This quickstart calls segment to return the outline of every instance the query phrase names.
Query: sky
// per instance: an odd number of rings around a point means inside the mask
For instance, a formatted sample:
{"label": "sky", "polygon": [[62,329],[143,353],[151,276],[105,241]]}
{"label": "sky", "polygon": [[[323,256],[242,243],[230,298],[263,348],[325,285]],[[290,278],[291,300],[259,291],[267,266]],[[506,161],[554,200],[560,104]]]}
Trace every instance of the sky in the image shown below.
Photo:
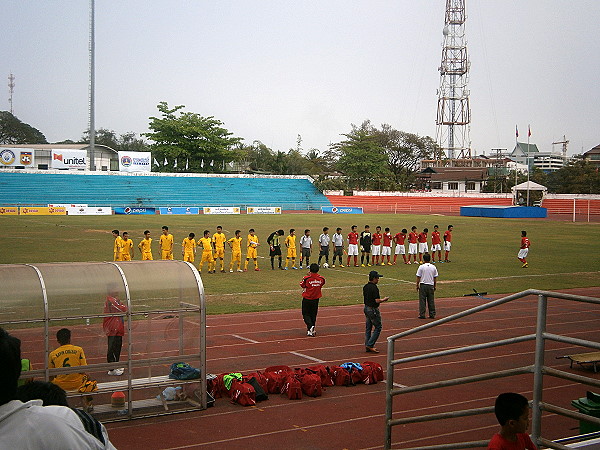
{"label": "sky", "polygon": [[[302,137],[302,149],[326,150],[329,144],[341,141],[354,125],[368,119],[376,126],[386,123],[399,130],[434,137],[444,20],[445,0],[135,0],[119,1],[95,0],[96,72],[95,129],[107,128],[119,134],[132,131],[139,134],[148,132],[149,117],[158,115],[157,104],[186,105],[184,110],[219,119],[230,132],[249,143],[258,139],[275,151],[295,148],[298,134]],[[531,140],[542,151],[551,151],[556,140],[569,139],[569,154],[583,153],[600,143],[600,0],[466,0],[467,21],[465,26],[470,64],[471,145],[474,154],[489,153],[491,148],[514,148],[516,125],[523,143],[531,126]],[[13,113],[21,120],[40,130],[50,142],[80,138],[89,125],[89,0],[0,0],[0,93],[0,110],[9,110],[8,74],[14,74]]]}

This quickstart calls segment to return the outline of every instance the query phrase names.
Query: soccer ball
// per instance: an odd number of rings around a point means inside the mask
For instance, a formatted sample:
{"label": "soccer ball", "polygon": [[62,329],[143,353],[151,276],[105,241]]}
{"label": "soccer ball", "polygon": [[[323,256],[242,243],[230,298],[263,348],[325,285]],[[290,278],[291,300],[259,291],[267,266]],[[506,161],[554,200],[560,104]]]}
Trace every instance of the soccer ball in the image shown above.
{"label": "soccer ball", "polygon": [[329,264],[328,263],[324,263],[323,266],[323,268],[327,269],[328,267],[329,269]]}

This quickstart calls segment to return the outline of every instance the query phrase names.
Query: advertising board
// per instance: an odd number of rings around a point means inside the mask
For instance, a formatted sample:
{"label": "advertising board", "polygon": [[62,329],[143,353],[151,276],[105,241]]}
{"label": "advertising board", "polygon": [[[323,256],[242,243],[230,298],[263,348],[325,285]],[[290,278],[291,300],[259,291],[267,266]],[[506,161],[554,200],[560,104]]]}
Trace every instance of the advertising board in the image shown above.
{"label": "advertising board", "polygon": [[321,207],[322,213],[325,214],[363,214],[363,208],[361,207],[338,207],[332,206],[334,207]]}
{"label": "advertising board", "polygon": [[156,213],[156,208],[152,207],[118,207],[114,209],[115,214],[134,215],[152,215]]}
{"label": "advertising board", "polygon": [[203,214],[240,214],[240,208],[238,207],[203,207]]}
{"label": "advertising board", "polygon": [[87,150],[58,149],[53,149],[51,152],[51,168],[56,169],[86,169],[87,165]]}
{"label": "advertising board", "polygon": [[159,215],[190,215],[199,214],[199,207],[159,207]]}
{"label": "advertising board", "polygon": [[124,172],[151,172],[151,152],[118,151],[119,171]]}
{"label": "advertising board", "polygon": [[247,207],[247,214],[281,214],[282,212],[282,208],[280,207],[268,207],[258,206],[250,207],[251,206]]}

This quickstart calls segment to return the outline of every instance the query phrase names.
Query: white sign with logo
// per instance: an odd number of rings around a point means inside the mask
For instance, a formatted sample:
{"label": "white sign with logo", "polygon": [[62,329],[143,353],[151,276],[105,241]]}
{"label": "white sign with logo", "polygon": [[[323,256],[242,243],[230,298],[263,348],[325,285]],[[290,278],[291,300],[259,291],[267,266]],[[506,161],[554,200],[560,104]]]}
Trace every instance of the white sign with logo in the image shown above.
{"label": "white sign with logo", "polygon": [[5,166],[18,166],[27,167],[34,167],[34,150],[27,148],[10,148],[0,147],[0,165]]}
{"label": "white sign with logo", "polygon": [[203,207],[203,214],[240,214],[240,208],[238,207]]}
{"label": "white sign with logo", "polygon": [[51,155],[51,168],[56,169],[86,169],[87,163],[87,150],[56,149],[53,149]]}
{"label": "white sign with logo", "polygon": [[66,209],[68,215],[112,215],[112,207],[92,207],[86,206],[72,207],[68,206]]}
{"label": "white sign with logo", "polygon": [[151,152],[144,152],[122,151],[118,151],[119,165],[119,171],[124,172],[151,172]]}
{"label": "white sign with logo", "polygon": [[247,209],[247,214],[281,214],[282,212],[282,208],[280,207],[268,207],[260,206],[252,207],[248,206]]}

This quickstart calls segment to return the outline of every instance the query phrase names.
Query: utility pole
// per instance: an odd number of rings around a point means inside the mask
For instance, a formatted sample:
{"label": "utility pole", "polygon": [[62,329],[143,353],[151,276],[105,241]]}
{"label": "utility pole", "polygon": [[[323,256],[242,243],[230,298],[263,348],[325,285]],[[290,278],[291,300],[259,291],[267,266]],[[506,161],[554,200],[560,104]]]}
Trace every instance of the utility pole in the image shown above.
{"label": "utility pole", "polygon": [[14,80],[15,80],[14,74],[10,73],[8,77],[9,97],[8,101],[9,99],[10,111],[11,115],[14,115],[13,104],[13,96],[15,84]]}
{"label": "utility pole", "polygon": [[89,137],[90,143],[89,147],[90,163],[90,170],[95,172],[95,19],[94,15],[95,7],[95,0],[90,0],[90,27],[89,50]]}
{"label": "utility pole", "polygon": [[465,35],[465,0],[446,0],[445,23],[443,30],[443,40],[441,64],[439,68],[441,78],[438,92],[438,99],[436,123],[437,127],[436,139],[439,149],[435,158],[439,160],[446,157],[451,158],[471,158],[469,127],[471,122],[469,101],[468,78],[470,63],[468,59]]}

